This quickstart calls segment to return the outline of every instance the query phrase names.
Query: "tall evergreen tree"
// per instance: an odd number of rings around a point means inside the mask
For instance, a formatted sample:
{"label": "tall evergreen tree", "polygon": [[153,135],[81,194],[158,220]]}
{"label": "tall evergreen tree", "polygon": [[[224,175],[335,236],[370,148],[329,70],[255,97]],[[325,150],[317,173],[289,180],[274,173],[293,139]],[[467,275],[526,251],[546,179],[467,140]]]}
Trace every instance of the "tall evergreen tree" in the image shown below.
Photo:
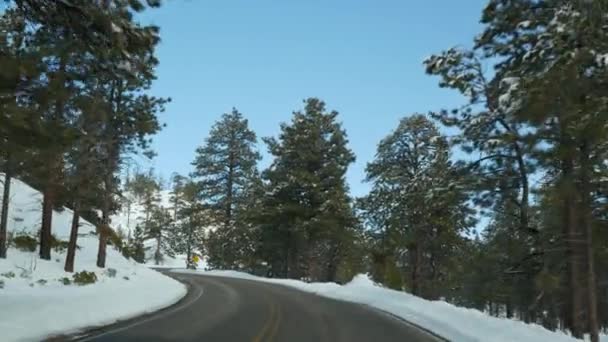
{"label": "tall evergreen tree", "polygon": [[40,119],[35,113],[32,99],[41,71],[39,61],[40,57],[34,48],[29,48],[32,35],[26,28],[26,21],[15,9],[7,9],[0,17],[0,62],[3,66],[0,76],[0,170],[3,174],[3,185],[2,206],[0,214],[0,258],[6,258],[8,215],[10,201],[11,181],[13,177],[21,175],[24,169],[24,162],[28,160],[31,146],[39,148],[48,143],[48,139],[40,133]]}
{"label": "tall evergreen tree", "polygon": [[225,114],[213,127],[204,145],[197,149],[193,165],[195,169],[193,175],[199,182],[201,191],[200,198],[211,209],[213,223],[217,228],[210,233],[208,244],[209,262],[212,267],[225,268],[236,268],[240,262],[234,252],[241,248],[237,245],[242,244],[243,230],[246,224],[240,217],[248,199],[247,190],[256,179],[258,174],[256,166],[261,157],[255,147],[257,140],[255,133],[249,129],[247,120],[234,108],[231,113]]}
{"label": "tall evergreen tree", "polygon": [[598,341],[597,279],[595,269],[596,256],[593,245],[594,227],[598,221],[593,212],[595,197],[593,189],[597,183],[594,171],[600,163],[595,158],[605,142],[606,133],[606,100],[602,90],[606,84],[606,65],[604,57],[608,52],[605,27],[607,18],[603,15],[608,8],[608,1],[572,1],[555,0],[538,3],[534,1],[520,1],[501,5],[492,0],[485,11],[482,19],[487,27],[476,43],[488,54],[505,60],[498,67],[498,71],[517,81],[515,108],[517,118],[537,128],[536,139],[549,147],[539,152],[538,161],[551,172],[557,174],[555,186],[560,189],[562,208],[563,243],[567,265],[567,285],[570,296],[567,304],[562,307],[565,324],[579,338],[586,332],[590,333],[592,341]]}
{"label": "tall evergreen tree", "polygon": [[348,167],[356,158],[348,148],[346,134],[337,120],[338,111],[326,112],[324,101],[314,98],[306,99],[304,111],[295,112],[290,125],[282,124],[278,142],[273,138],[265,139],[271,153],[275,158],[271,166],[264,173],[264,177],[268,183],[268,187],[264,202],[260,252],[264,259],[271,265],[273,274],[293,278],[306,278],[315,280],[334,281],[336,277],[340,260],[351,246],[347,242],[357,226],[351,207],[345,176]]}
{"label": "tall evergreen tree", "polygon": [[70,194],[68,203],[72,209],[72,223],[65,264],[65,272],[73,272],[77,246],[77,241],[81,215],[88,210],[95,210],[101,206],[97,194],[103,191],[100,166],[96,161],[98,160],[99,144],[98,126],[100,122],[100,113],[95,108],[98,102],[86,95],[78,97],[77,102],[82,111],[79,119],[75,124],[80,133],[77,140],[68,153],[66,160],[66,169],[67,181],[65,185]]}
{"label": "tall evergreen tree", "polygon": [[139,263],[145,263],[145,246],[144,248],[145,233],[141,225],[137,224],[132,238],[129,246],[130,254],[133,259],[134,260]]}
{"label": "tall evergreen tree", "polygon": [[166,255],[173,257],[174,253],[171,244],[170,235],[176,230],[172,217],[167,208],[159,207],[154,207],[150,216],[146,233],[146,239],[153,239],[155,242],[153,257],[155,265],[161,265],[163,262]]}
{"label": "tall evergreen tree", "polygon": [[[364,203],[372,221],[381,232],[382,246],[383,257],[405,266],[403,279],[413,294],[436,299],[449,288],[450,272],[456,251],[464,242],[461,234],[472,225],[470,211],[467,207],[467,194],[462,189],[462,179],[449,160],[449,149],[446,139],[441,135],[434,124],[424,116],[415,114],[402,120],[398,128],[379,144],[376,159],[367,166],[368,180],[374,184],[371,193]],[[393,255],[386,255],[386,244],[390,244]],[[379,266],[386,267],[386,260]]]}
{"label": "tall evergreen tree", "polygon": [[110,216],[117,206],[116,196],[118,192],[117,174],[125,155],[148,151],[151,136],[161,129],[157,115],[163,111],[168,99],[151,96],[147,93],[155,79],[155,69],[158,63],[155,53],[155,48],[159,41],[159,28],[151,25],[144,26],[136,22],[133,11],[138,12],[145,8],[140,1],[127,2],[117,1],[106,1],[101,6],[103,15],[107,16],[106,23],[112,38],[112,44],[109,49],[98,51],[98,90],[105,102],[106,114],[101,128],[103,153],[100,162],[103,166],[104,186],[101,224],[98,226],[99,242],[97,262],[98,267],[105,267],[107,237],[110,232]]}

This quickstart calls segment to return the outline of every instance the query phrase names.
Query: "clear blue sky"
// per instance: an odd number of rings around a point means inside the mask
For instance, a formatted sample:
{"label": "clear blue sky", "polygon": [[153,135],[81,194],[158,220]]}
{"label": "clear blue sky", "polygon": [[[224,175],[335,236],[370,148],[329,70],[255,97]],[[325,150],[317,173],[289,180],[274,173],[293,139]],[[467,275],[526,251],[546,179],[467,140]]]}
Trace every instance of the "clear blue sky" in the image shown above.
{"label": "clear blue sky", "polygon": [[[358,161],[349,169],[348,179],[353,195],[365,194],[369,186],[362,183],[366,163],[372,159],[378,142],[397,126],[399,119],[414,112],[426,112],[463,103],[453,91],[440,89],[435,78],[425,75],[422,63],[425,57],[455,45],[470,46],[473,37],[480,31],[479,18],[486,0],[245,0],[166,0],[163,7],[144,14],[142,21],[160,25],[162,42],[158,50],[159,61],[158,78],[152,91],[156,95],[169,96],[173,99],[161,119],[168,125],[154,140],[158,157],[151,163],[142,163],[143,167],[152,166],[166,178],[174,171],[186,174],[190,172],[195,148],[202,143],[214,121],[234,106],[244,114],[259,137],[276,136],[280,122],[289,121],[294,110],[301,109],[304,97],[320,97],[329,107],[338,111]],[[270,158],[265,154],[261,167],[268,165]],[[267,148],[260,142],[260,149],[265,153]]]}

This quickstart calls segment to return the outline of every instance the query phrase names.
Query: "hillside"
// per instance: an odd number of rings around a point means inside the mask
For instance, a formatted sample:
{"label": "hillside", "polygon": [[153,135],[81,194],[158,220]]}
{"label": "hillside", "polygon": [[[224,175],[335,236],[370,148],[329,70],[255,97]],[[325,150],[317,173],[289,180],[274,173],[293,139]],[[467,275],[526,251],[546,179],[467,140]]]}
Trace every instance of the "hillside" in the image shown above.
{"label": "hillside", "polygon": [[[2,341],[37,341],[48,336],[77,331],[84,328],[107,324],[171,305],[186,294],[185,286],[174,280],[124,257],[116,250],[109,247],[107,253],[107,269],[101,269],[95,266],[98,240],[91,223],[81,220],[75,264],[75,272],[93,272],[97,280],[92,284],[77,286],[73,274],[64,272],[65,250],[53,249],[52,260],[48,261],[39,259],[36,251],[19,250],[13,245],[9,248],[7,259],[0,259],[0,301],[4,310],[0,310],[0,329],[3,333]],[[36,235],[40,222],[42,194],[18,180],[12,180],[8,228],[10,235]],[[52,230],[57,239],[68,240],[72,210],[54,211]]]}

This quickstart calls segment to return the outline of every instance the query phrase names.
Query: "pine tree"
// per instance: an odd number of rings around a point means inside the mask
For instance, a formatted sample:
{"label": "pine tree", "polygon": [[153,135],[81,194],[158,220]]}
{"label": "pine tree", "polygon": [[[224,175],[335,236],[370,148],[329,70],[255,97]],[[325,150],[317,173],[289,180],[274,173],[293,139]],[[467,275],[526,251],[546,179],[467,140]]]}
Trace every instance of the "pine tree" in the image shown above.
{"label": "pine tree", "polygon": [[[464,243],[461,235],[472,223],[469,210],[466,205],[467,195],[461,188],[461,179],[456,168],[450,164],[448,143],[432,122],[422,115],[415,114],[402,120],[397,129],[379,144],[376,159],[367,166],[368,180],[374,184],[371,193],[363,202],[370,223],[375,224],[380,234],[379,267],[387,268],[387,261],[407,265],[404,270],[408,274],[402,278],[413,294],[434,299],[439,298],[443,290],[449,288],[450,271],[456,250]],[[406,255],[408,259],[400,259],[401,255]]]}
{"label": "pine tree", "polygon": [[261,158],[255,147],[257,140],[255,133],[248,128],[248,121],[234,108],[231,113],[223,115],[221,120],[214,125],[204,145],[197,149],[193,164],[195,171],[192,176],[199,181],[201,191],[200,198],[210,208],[216,229],[210,233],[207,245],[209,256],[209,263],[212,267],[232,269],[238,267],[241,262],[235,252],[241,248],[243,233],[247,223],[241,220],[241,213],[246,204],[247,195],[246,191],[256,179],[257,175],[256,163]]}
{"label": "pine tree", "polygon": [[129,247],[131,255],[134,260],[139,263],[145,263],[145,249],[144,247],[145,233],[141,226],[142,225],[137,224]]}
{"label": "pine tree", "polygon": [[169,233],[169,244],[176,254],[186,254],[186,267],[190,269],[196,268],[193,258],[195,253],[200,252],[205,236],[205,229],[208,224],[205,207],[199,201],[199,187],[197,183],[190,179],[182,178],[178,186],[173,189],[174,198],[179,200],[175,202],[177,211],[174,215],[180,218],[175,221],[175,229]]}
{"label": "pine tree", "polygon": [[295,112],[290,125],[282,124],[278,141],[272,138],[265,139],[271,153],[275,158],[271,166],[263,173],[268,185],[262,218],[260,255],[271,265],[273,275],[327,281],[335,281],[343,255],[351,247],[348,242],[353,234],[356,223],[352,210],[347,186],[344,178],[348,167],[355,159],[353,153],[348,149],[346,134],[337,121],[338,111],[325,111],[325,103],[315,98],[306,99],[304,111]]}
{"label": "pine tree", "polygon": [[154,170],[150,169],[147,173],[143,173],[137,172],[133,177],[125,188],[128,193],[134,197],[138,204],[142,207],[144,216],[142,224],[145,231],[149,230],[149,225],[154,209],[160,206],[160,186],[154,175]]}
{"label": "pine tree", "polygon": [[188,181],[188,178],[179,174],[174,173],[171,178],[172,188],[170,196],[170,201],[173,207],[173,217],[174,221],[178,221],[179,213],[184,203],[184,198],[185,188]]}
{"label": "pine tree", "polygon": [[78,98],[78,102],[82,112],[76,125],[80,133],[78,138],[70,150],[66,159],[67,169],[67,182],[66,186],[70,194],[69,203],[73,211],[71,229],[64,270],[68,272],[73,272],[77,245],[77,241],[80,218],[83,212],[101,207],[97,194],[102,192],[100,172],[99,165],[95,162],[99,157],[97,153],[99,144],[98,126],[100,122],[99,115],[95,108],[99,102],[89,96],[85,95]]}
{"label": "pine tree", "polygon": [[[515,217],[520,223],[516,226],[509,224],[510,229],[501,236],[507,246],[518,244],[527,245],[528,253],[519,253],[507,254],[504,260],[494,266],[502,267],[503,278],[511,277],[514,286],[517,277],[522,277],[520,272],[522,267],[527,269],[527,278],[532,279],[541,271],[542,267],[529,268],[533,265],[538,265],[542,252],[538,228],[530,225],[530,177],[535,171],[531,157],[534,144],[530,142],[530,136],[534,129],[517,118],[514,114],[519,104],[515,95],[518,85],[517,79],[501,73],[490,75],[484,72],[484,63],[489,63],[480,52],[453,48],[425,60],[427,72],[441,77],[440,86],[457,90],[468,99],[468,103],[461,108],[454,110],[444,110],[432,115],[447,127],[457,129],[458,134],[451,139],[454,144],[473,157],[467,164],[468,171],[472,173],[468,188],[474,192],[474,203],[500,220],[505,203],[513,203],[509,212],[511,218]],[[507,296],[501,296],[509,318],[513,315],[512,302],[521,300]],[[532,288],[534,284],[531,280],[528,285]],[[508,291],[515,296],[517,291]]]}
{"label": "pine tree", "polygon": [[110,26],[118,33],[115,37],[117,42],[115,48],[105,51],[100,55],[99,63],[102,68],[100,74],[99,90],[105,100],[107,113],[102,129],[103,155],[100,161],[104,166],[104,203],[101,209],[102,219],[99,228],[99,244],[97,262],[98,267],[105,267],[106,246],[108,233],[110,228],[110,216],[115,205],[115,197],[118,191],[118,184],[116,174],[119,170],[123,156],[140,152],[149,152],[150,137],[161,129],[157,115],[164,110],[164,106],[169,100],[148,95],[147,93],[155,79],[154,69],[158,63],[154,53],[155,46],[159,41],[159,29],[155,26],[143,26],[135,22],[131,11],[138,1],[129,3],[119,2],[105,3],[104,13],[109,16]]}
{"label": "pine tree", "polygon": [[3,174],[3,185],[2,208],[0,214],[0,258],[6,258],[6,246],[9,204],[12,178],[21,174],[24,162],[28,160],[28,146],[35,146],[39,148],[47,143],[45,137],[40,134],[38,117],[33,114],[33,108],[31,99],[35,81],[39,77],[40,71],[36,66],[39,61],[39,57],[32,48],[28,48],[28,44],[32,37],[31,33],[26,30],[26,23],[16,10],[8,9],[0,17],[0,64],[4,66],[0,74],[0,170]]}
{"label": "pine tree", "polygon": [[567,304],[563,308],[565,325],[578,337],[589,331],[592,341],[598,341],[597,282],[595,268],[596,257],[592,243],[593,227],[598,219],[593,215],[594,200],[593,187],[597,180],[593,175],[598,163],[593,159],[604,143],[606,135],[605,97],[601,90],[606,83],[604,56],[608,53],[605,30],[606,18],[602,15],[608,7],[608,1],[568,1],[554,0],[538,4],[533,1],[522,1],[518,4],[499,6],[492,1],[484,13],[483,22],[488,25],[477,44],[491,56],[499,56],[505,60],[498,67],[498,72],[516,79],[519,85],[516,94],[520,98],[515,116],[539,130],[534,139],[549,145],[538,156],[539,163],[552,172],[559,174],[554,185],[560,189],[562,206],[563,244],[568,267],[567,283],[571,294]]}
{"label": "pine tree", "polygon": [[169,236],[176,229],[173,221],[168,209],[160,207],[155,207],[152,211],[146,232],[146,238],[155,240],[154,252],[153,257],[155,265],[161,265],[165,255],[173,257],[174,255],[173,250],[171,247]]}
{"label": "pine tree", "polygon": [[33,97],[40,116],[41,131],[47,138],[49,143],[34,151],[35,156],[28,168],[28,177],[34,185],[40,189],[43,195],[42,214],[40,232],[40,257],[47,260],[51,259],[51,249],[53,209],[62,205],[63,193],[63,187],[65,180],[65,162],[64,155],[70,145],[74,142],[76,133],[71,123],[75,121],[79,114],[75,107],[74,100],[78,92],[75,80],[82,75],[80,66],[79,55],[81,51],[82,43],[76,40],[68,29],[59,27],[41,26],[33,35],[31,43],[41,55],[39,68],[45,70],[37,82]]}

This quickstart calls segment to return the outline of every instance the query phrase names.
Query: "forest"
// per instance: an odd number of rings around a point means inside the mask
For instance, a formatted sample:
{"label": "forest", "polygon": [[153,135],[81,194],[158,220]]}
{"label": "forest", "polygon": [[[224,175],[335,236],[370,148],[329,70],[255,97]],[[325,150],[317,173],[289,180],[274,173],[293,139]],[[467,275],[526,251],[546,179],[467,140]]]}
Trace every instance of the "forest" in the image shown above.
{"label": "forest", "polygon": [[[52,225],[53,208],[68,207],[74,211],[65,270],[73,271],[80,217],[96,225],[99,239],[97,267],[105,267],[108,244],[138,262],[145,262],[144,240],[155,240],[154,260],[161,262],[163,255],[186,254],[189,267],[193,267],[192,254],[201,254],[213,269],[238,270],[271,277],[345,283],[358,273],[369,273],[378,284],[432,300],[444,300],[496,316],[516,319],[599,341],[598,333],[608,327],[608,18],[608,0],[489,0],[481,16],[482,31],[466,47],[448,48],[427,58],[421,66],[443,88],[454,90],[464,101],[457,108],[429,108],[427,113],[409,113],[378,143],[375,158],[367,163],[366,179],[372,190],[360,199],[351,196],[345,174],[355,158],[339,114],[320,98],[308,97],[274,137],[257,137],[245,115],[235,108],[220,117],[193,155],[190,175],[174,174],[168,182],[161,182],[153,171],[125,172],[135,156],[154,157],[150,139],[163,128],[161,117],[171,98],[150,96],[158,62],[155,52],[160,38],[160,28],[137,22],[138,13],[161,7],[160,1],[89,1],[9,0],[0,18],[0,170],[4,186],[0,225],[0,258],[11,258],[8,247],[16,237],[7,233],[10,186],[13,177],[29,183],[43,194],[41,224],[36,241],[40,258],[50,260],[53,242]],[[144,208],[145,217],[134,232],[116,230],[109,218],[123,207],[135,204]],[[262,145],[273,159],[267,168],[259,169]],[[170,206],[161,205],[159,195],[166,188],[170,193]]]}

